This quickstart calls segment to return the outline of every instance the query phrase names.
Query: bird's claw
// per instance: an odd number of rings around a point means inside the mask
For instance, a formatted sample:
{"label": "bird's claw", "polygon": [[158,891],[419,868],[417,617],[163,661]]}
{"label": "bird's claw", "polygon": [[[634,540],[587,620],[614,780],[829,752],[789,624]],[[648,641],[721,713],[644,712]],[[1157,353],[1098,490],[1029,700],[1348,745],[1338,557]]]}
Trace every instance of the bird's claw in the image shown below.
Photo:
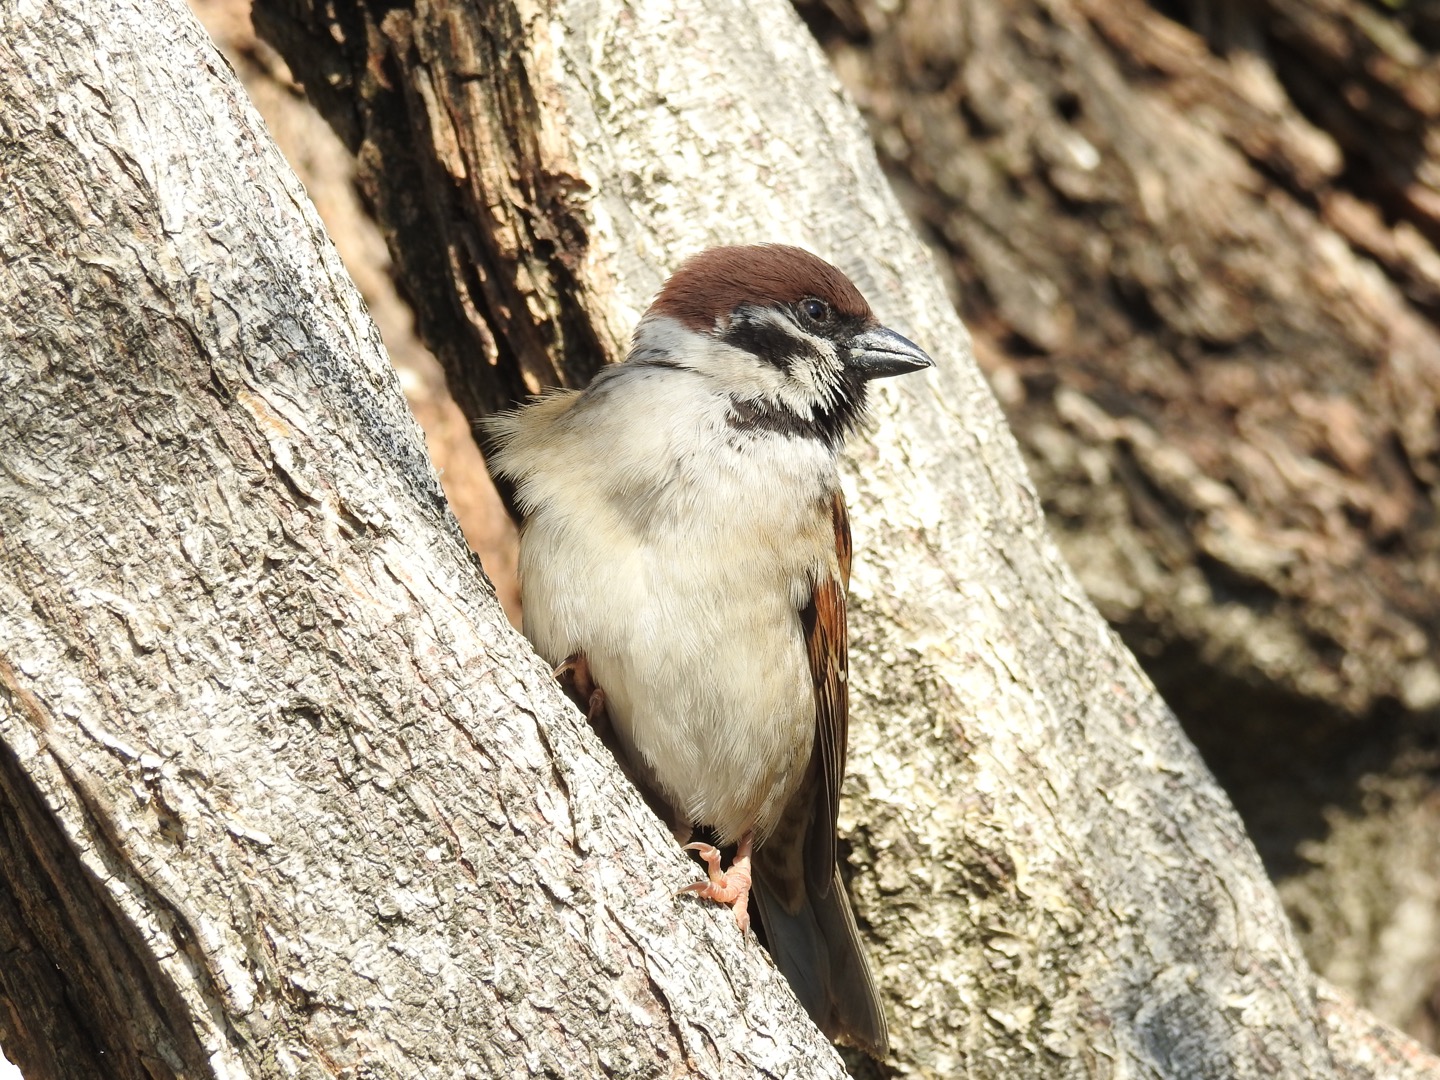
{"label": "bird's claw", "polygon": [[680,889],[677,894],[689,894],[731,906],[738,926],[743,935],[749,928],[748,900],[752,882],[749,843],[742,843],[729,870],[722,873],[720,869],[721,857],[719,850],[710,844],[697,842],[686,845],[683,850],[696,852],[707,865],[707,880],[691,884]]}

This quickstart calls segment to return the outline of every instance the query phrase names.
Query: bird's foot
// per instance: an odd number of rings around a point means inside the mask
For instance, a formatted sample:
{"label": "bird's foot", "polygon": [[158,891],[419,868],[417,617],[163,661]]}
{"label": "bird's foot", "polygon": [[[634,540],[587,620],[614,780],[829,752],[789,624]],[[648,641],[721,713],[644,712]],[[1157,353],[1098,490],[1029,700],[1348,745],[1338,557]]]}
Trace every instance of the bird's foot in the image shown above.
{"label": "bird's foot", "polygon": [[582,653],[574,653],[554,669],[552,674],[567,695],[585,710],[587,719],[595,730],[604,736],[609,725],[609,718],[605,708],[605,695],[603,689],[595,684],[590,672],[587,657]]}
{"label": "bird's foot", "polygon": [[747,834],[737,846],[736,856],[728,870],[722,873],[720,869],[721,857],[720,851],[712,845],[698,842],[686,845],[684,850],[696,852],[707,865],[708,879],[692,884],[681,889],[677,895],[688,893],[731,906],[738,926],[743,935],[750,927],[748,901],[752,883],[751,856],[752,838]]}

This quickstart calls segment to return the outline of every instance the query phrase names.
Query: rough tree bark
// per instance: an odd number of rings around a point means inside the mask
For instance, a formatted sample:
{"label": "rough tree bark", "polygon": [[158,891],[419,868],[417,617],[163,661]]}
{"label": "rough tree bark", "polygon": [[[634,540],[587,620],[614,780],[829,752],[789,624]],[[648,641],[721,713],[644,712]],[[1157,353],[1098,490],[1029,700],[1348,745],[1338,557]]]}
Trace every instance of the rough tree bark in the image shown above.
{"label": "rough tree bark", "polygon": [[[4,501],[0,503],[0,793],[4,827],[0,1036],[34,1075],[838,1074],[838,1066],[762,959],[716,913],[671,899],[684,864],[505,625],[449,519],[369,328],[306,206],[217,62],[173,8],[117,5],[94,22],[39,4],[0,17],[0,121],[6,164],[0,218]],[[573,283],[548,298],[612,351],[645,294],[688,245],[760,229],[808,240],[847,264],[883,307],[950,362],[930,390],[889,396],[853,479],[868,559],[857,578],[858,764],[851,787],[857,899],[874,926],[903,1069],[1005,1076],[1399,1075],[1411,1046],[1371,1041],[1346,1009],[1317,1010],[1312,985],[1240,827],[1164,709],[1058,563],[1016,456],[919,247],[905,231],[856,126],[788,12],[765,6],[743,22],[683,9],[671,24],[651,10],[524,12],[527,39],[503,42],[510,69],[554,114],[544,157],[572,178]],[[797,131],[739,95],[724,127],[701,125],[717,74],[700,62],[721,40],[788,94]],[[438,27],[400,17],[362,41],[383,50],[370,74],[391,84],[413,46],[467,42],[464,17]],[[655,122],[670,132],[668,204],[623,206],[617,174],[654,159]],[[454,94],[486,71],[465,65],[417,91],[409,121],[465,115]],[[591,58],[657,31],[658,54],[621,47],[606,70],[615,109],[597,117]],[[726,155],[738,129],[809,137],[805,162],[758,138]],[[670,110],[625,112],[626,93],[661,85]]]}
{"label": "rough tree bark", "polygon": [[1365,0],[1270,0],[1254,3],[1045,0],[884,3],[871,0],[811,0],[800,7],[865,112],[890,174],[947,259],[961,311],[1024,450],[1062,548],[1091,596],[1140,657],[1239,806],[1318,967],[1393,1021],[1434,1037],[1440,1002],[1440,809],[1435,782],[1440,686],[1440,282],[1440,43],[1434,5],[1405,4],[1386,14]]}

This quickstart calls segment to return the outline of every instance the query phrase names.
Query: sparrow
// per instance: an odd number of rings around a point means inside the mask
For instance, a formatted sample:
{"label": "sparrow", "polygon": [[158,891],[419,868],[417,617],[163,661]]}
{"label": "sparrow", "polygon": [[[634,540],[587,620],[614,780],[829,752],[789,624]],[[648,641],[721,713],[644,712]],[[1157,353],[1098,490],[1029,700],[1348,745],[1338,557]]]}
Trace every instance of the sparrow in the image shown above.
{"label": "sparrow", "polygon": [[[794,246],[713,247],[689,259],[670,277],[638,324],[627,359],[600,372],[583,392],[560,389],[489,421],[492,469],[512,483],[522,520],[519,561],[524,633],[546,662],[577,674],[594,713],[602,707],[631,775],[666,807],[679,837],[705,827],[716,844],[690,844],[708,867],[707,879],[685,891],[731,905],[743,933],[752,889],[771,957],[826,1036],[882,1056],[888,1051],[886,1024],[837,865],[836,824],[848,729],[846,596],[851,562],[850,530],[836,465],[845,438],[862,421],[869,381],[933,366],[925,351],[879,322],[855,285],[831,264]],[[736,855],[723,873],[719,849],[732,845]]]}

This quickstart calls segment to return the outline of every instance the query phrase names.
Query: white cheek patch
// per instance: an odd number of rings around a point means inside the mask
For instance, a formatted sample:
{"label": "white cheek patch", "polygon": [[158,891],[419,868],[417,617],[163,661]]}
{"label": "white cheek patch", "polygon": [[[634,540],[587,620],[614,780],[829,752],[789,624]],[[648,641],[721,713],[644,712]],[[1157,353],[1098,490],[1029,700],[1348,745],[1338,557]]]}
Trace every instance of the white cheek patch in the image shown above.
{"label": "white cheek patch", "polygon": [[[786,375],[774,383],[774,396],[800,415],[807,415],[818,406],[827,409],[834,406],[842,391],[843,362],[835,344],[827,338],[805,332],[783,312],[766,310],[752,317],[752,322],[766,326],[792,344],[786,351],[789,357]],[[777,365],[766,365],[778,370]]]}
{"label": "white cheek patch", "polygon": [[792,368],[792,378],[811,390],[814,398],[828,404],[832,404],[840,385],[840,377],[843,367],[838,351],[833,342],[816,336],[804,335],[811,349],[809,356]]}

